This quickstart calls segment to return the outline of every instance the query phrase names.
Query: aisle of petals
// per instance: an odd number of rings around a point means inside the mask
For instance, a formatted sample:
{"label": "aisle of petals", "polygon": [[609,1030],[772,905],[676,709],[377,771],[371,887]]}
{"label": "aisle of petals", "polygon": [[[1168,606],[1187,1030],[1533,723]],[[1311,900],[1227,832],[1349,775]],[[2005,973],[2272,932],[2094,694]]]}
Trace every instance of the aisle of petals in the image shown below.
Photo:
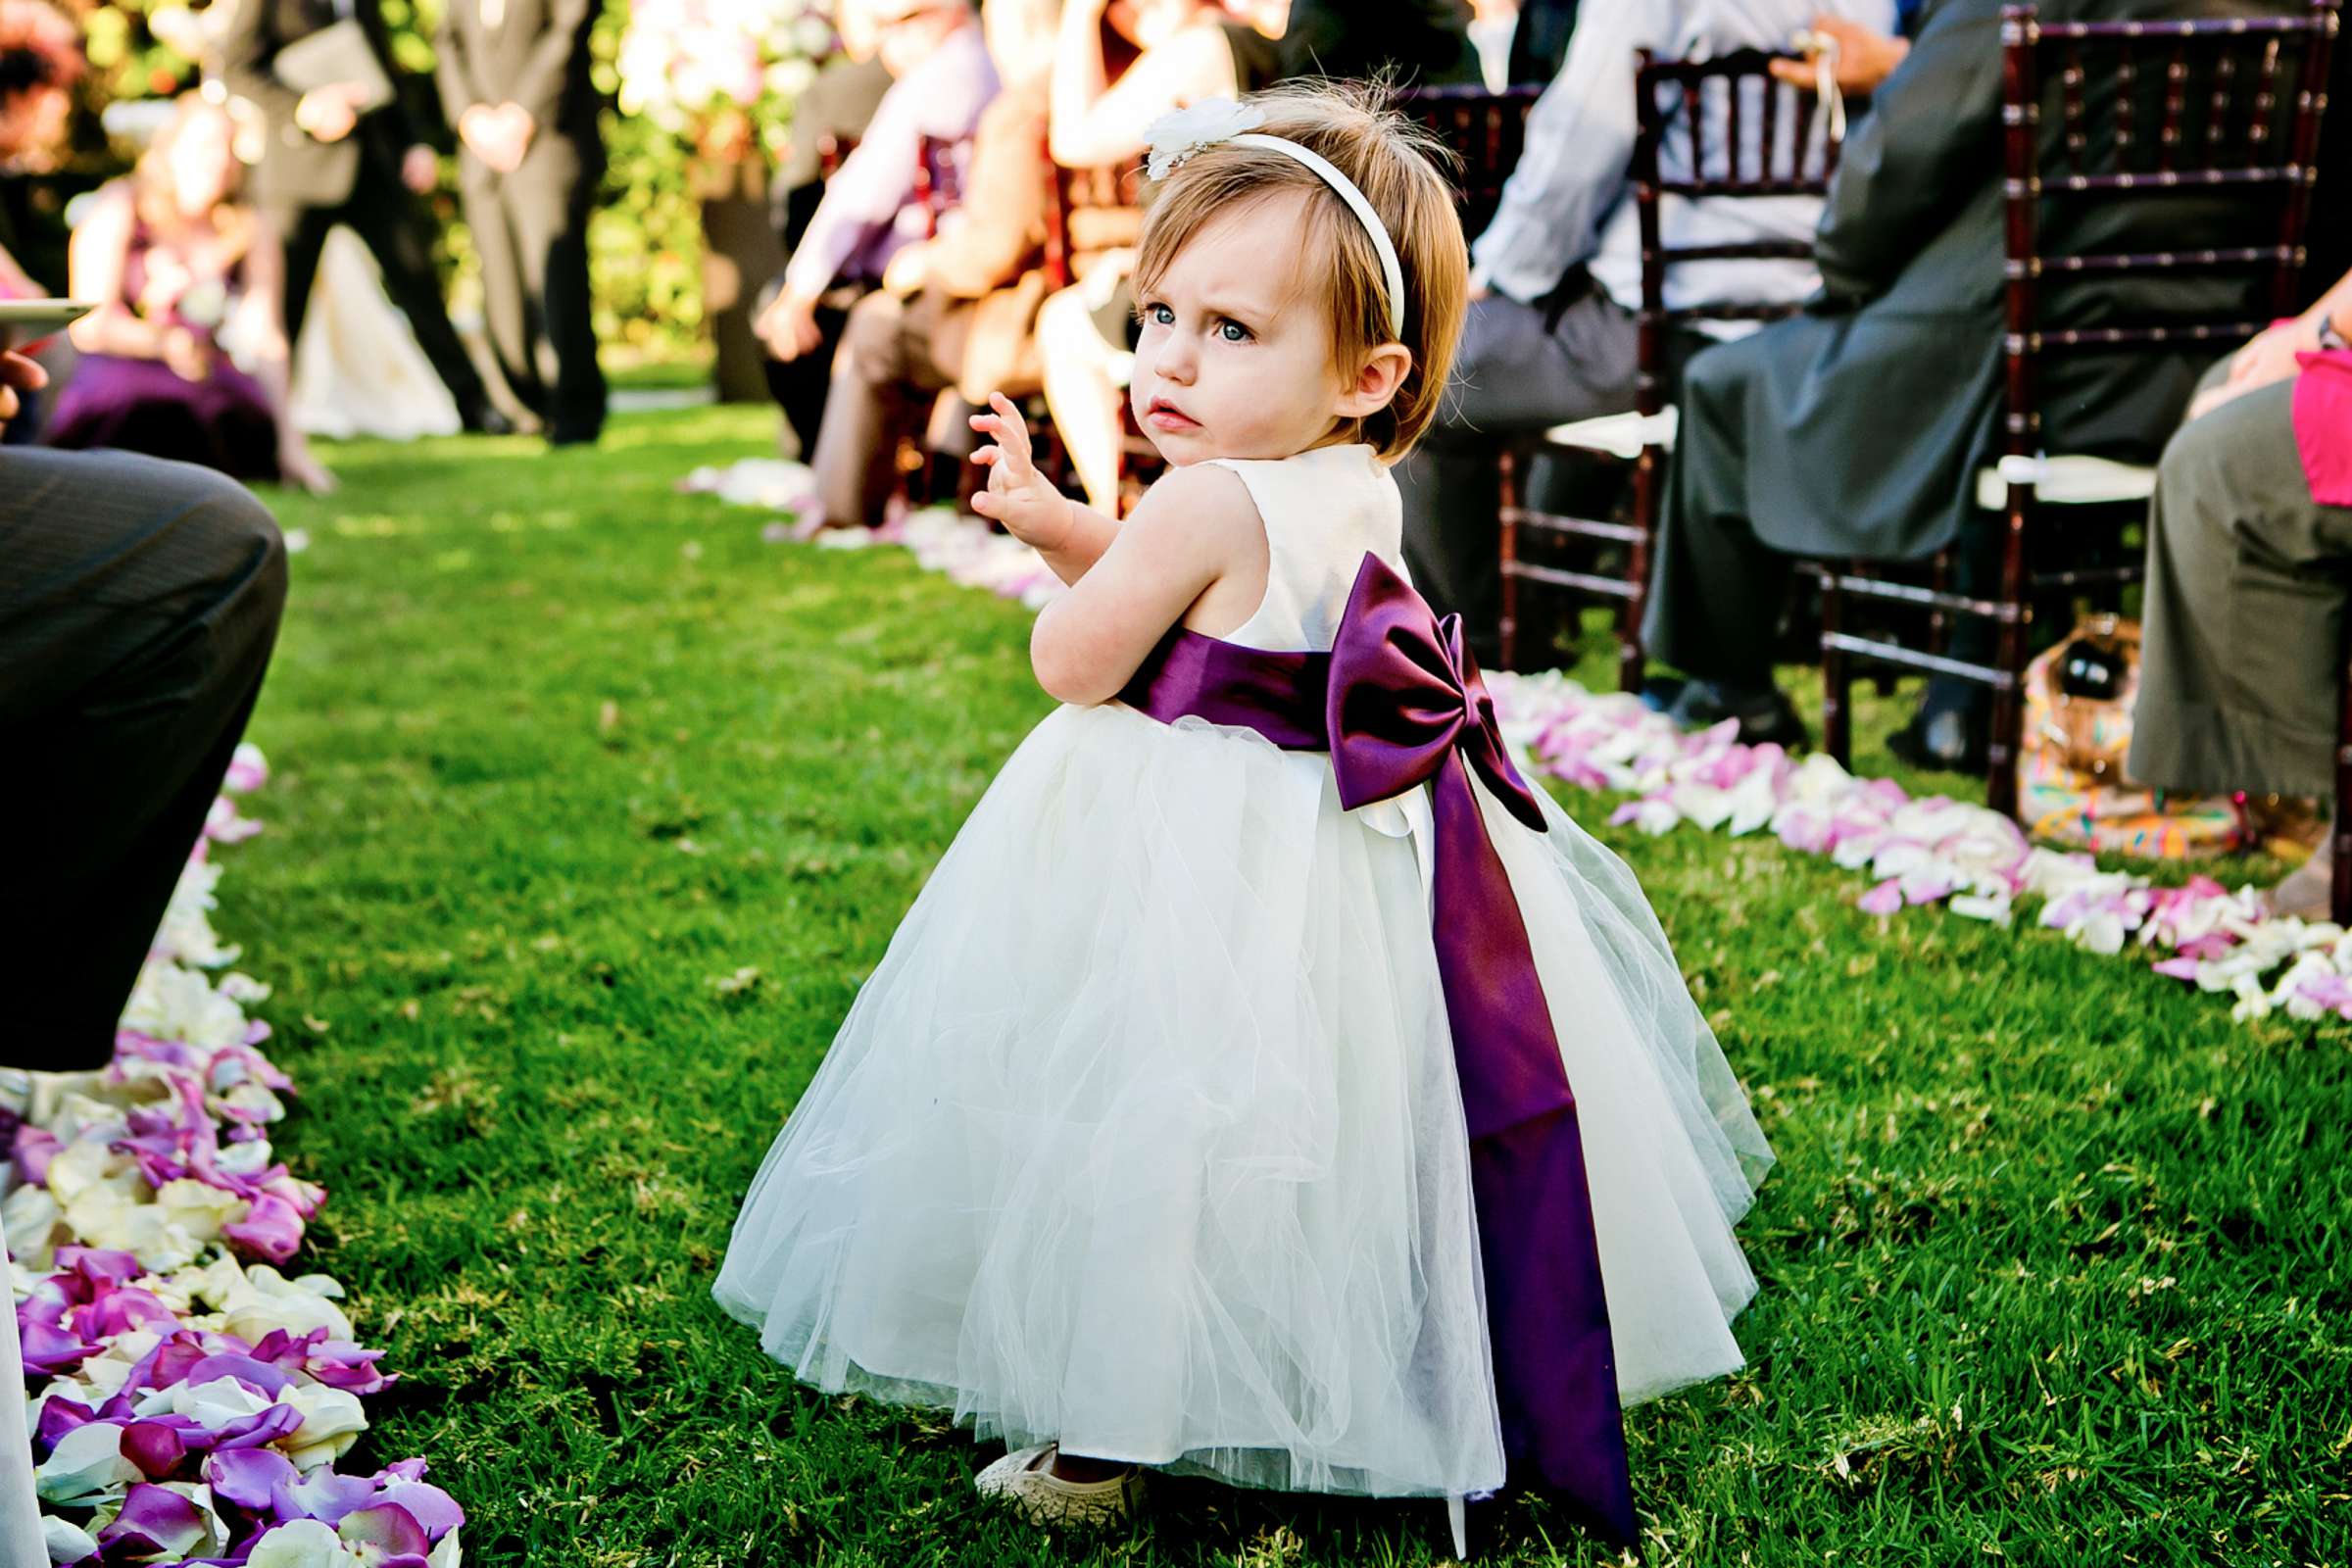
{"label": "aisle of petals", "polygon": [[260,752],[244,746],[196,847],[122,1021],[114,1062],[102,1072],[12,1079],[0,1095],[0,1129],[12,1150],[15,1184],[0,1211],[10,1247],[17,1317],[29,1388],[35,1479],[51,1561],[75,1566],[185,1562],[264,1568],[458,1568],[463,1512],[413,1458],[362,1476],[333,1467],[368,1424],[362,1400],[394,1381],[358,1343],[332,1277],[284,1274],[325,1194],[275,1160],[267,1130],[284,1116],[291,1081],[260,1050],[271,1031],[244,1011],[270,989],[240,972],[209,922],[220,869],[211,851],[260,831],[231,802],[267,779]]}
{"label": "aisle of petals", "polygon": [[[2352,934],[2330,923],[2270,917],[2250,887],[2231,891],[2202,874],[2176,888],[2157,887],[2141,874],[2101,870],[2091,856],[2034,847],[2012,820],[1984,807],[1938,797],[1913,798],[1892,780],[1856,778],[1825,754],[1792,757],[1780,747],[1740,745],[1735,722],[1689,734],[1625,694],[1592,694],[1557,671],[1539,675],[1487,675],[1506,729],[1544,771],[1581,788],[1630,795],[1610,818],[1655,836],[1684,825],[1737,836],[1767,831],[1788,847],[1871,875],[1857,906],[1880,917],[1925,904],[2006,926],[2030,904],[2033,920],[2091,954],[2143,956],[2156,973],[2230,999],[2234,1019],[2352,1017]],[[975,518],[932,507],[882,530],[819,535],[819,545],[848,549],[894,541],[908,546],[925,567],[1037,608],[1063,587],[1036,552]]]}
{"label": "aisle of petals", "polygon": [[1856,778],[1825,754],[1793,758],[1777,745],[1741,746],[1735,722],[1689,734],[1625,693],[1594,695],[1555,671],[1541,675],[1489,677],[1509,730],[1543,770],[1581,787],[1632,795],[1610,819],[1660,835],[1684,824],[1736,836],[1764,830],[1791,849],[1869,873],[1874,883],[1856,902],[1868,913],[1888,917],[1908,906],[1940,903],[1958,914],[2008,926],[2028,900],[2035,921],[2094,955],[2144,955],[2158,973],[2232,999],[2232,1016],[2242,1021],[2282,1011],[2299,1020],[2352,1014],[2352,936],[2333,924],[2268,916],[2251,887],[2232,891],[2200,874],[2180,888],[2157,887],[2141,874],[2101,870],[2092,856],[2033,846],[2010,818],[1980,806],[1938,797],[1912,798],[1892,780]]}

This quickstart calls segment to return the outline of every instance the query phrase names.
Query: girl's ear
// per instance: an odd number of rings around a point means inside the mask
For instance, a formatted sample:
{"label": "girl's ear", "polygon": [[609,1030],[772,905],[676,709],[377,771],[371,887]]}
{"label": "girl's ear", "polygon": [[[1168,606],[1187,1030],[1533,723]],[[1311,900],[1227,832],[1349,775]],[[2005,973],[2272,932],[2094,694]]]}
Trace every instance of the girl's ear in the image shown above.
{"label": "girl's ear", "polygon": [[1371,350],[1351,384],[1345,388],[1335,407],[1336,413],[1343,418],[1361,419],[1379,412],[1391,403],[1412,367],[1411,351],[1399,343],[1390,341]]}

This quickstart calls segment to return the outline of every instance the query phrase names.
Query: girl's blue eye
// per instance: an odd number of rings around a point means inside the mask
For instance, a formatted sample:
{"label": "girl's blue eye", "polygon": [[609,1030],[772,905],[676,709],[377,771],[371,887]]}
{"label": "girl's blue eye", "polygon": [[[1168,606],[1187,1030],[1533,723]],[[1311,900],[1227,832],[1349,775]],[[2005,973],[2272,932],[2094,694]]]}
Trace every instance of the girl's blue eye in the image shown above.
{"label": "girl's blue eye", "polygon": [[1164,304],[1153,304],[1146,307],[1146,317],[1149,321],[1162,325],[1171,325],[1174,319],[1172,309]]}
{"label": "girl's blue eye", "polygon": [[1219,329],[1220,336],[1226,341],[1235,343],[1246,342],[1250,336],[1249,330],[1239,322],[1228,320],[1221,323]]}

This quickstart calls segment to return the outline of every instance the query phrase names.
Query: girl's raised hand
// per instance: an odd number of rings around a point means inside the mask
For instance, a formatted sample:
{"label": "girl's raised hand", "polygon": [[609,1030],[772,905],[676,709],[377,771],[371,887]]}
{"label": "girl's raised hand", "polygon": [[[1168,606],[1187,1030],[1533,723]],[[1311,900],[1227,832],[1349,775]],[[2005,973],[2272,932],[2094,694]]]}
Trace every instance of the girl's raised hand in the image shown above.
{"label": "girl's raised hand", "polygon": [[989,469],[988,487],[970,498],[975,513],[1002,523],[1008,533],[1041,551],[1051,552],[1064,545],[1072,522],[1069,501],[1040,475],[1033,463],[1028,431],[1017,410],[1004,395],[991,393],[990,412],[971,416],[971,427],[993,439],[973,455],[973,461]]}

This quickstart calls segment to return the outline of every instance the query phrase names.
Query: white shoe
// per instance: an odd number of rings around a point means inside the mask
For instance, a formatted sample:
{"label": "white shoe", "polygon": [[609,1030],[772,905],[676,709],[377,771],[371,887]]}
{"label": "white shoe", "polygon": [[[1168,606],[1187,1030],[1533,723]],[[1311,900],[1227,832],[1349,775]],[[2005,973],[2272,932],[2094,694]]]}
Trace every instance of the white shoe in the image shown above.
{"label": "white shoe", "polygon": [[1073,1482],[1053,1475],[1052,1467],[1058,1446],[1049,1444],[1008,1452],[976,1475],[974,1485],[983,1496],[1007,1498],[1031,1523],[1045,1525],[1100,1526],[1115,1523],[1141,1505],[1143,1472],[1132,1467],[1117,1477],[1098,1482]]}

